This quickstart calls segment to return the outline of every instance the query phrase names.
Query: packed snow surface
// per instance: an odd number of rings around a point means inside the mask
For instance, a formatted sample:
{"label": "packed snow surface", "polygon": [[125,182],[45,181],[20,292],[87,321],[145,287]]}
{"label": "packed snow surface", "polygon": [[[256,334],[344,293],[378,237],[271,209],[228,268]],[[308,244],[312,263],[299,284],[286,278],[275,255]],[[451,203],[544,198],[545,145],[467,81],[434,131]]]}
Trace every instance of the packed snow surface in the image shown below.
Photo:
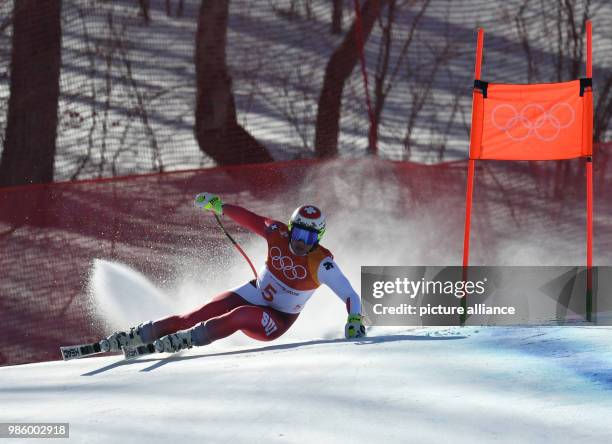
{"label": "packed snow surface", "polygon": [[117,355],[66,362],[59,361],[0,368],[1,421],[70,422],[70,442],[193,442],[197,438],[199,442],[336,442],[357,439],[361,442],[574,442],[607,443],[612,433],[612,352],[610,348],[612,329],[600,327],[455,328],[371,329],[369,338],[350,342],[342,339],[284,339],[268,344],[253,342],[248,346],[230,346],[222,341],[175,355],[156,355],[127,362]]}

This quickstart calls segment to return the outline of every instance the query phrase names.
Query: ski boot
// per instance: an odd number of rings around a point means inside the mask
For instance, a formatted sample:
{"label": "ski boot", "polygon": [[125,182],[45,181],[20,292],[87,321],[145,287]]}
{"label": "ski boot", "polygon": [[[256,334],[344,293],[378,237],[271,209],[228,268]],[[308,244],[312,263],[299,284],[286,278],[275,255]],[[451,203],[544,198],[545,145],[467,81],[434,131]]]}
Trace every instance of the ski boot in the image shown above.
{"label": "ski boot", "polygon": [[172,353],[180,351],[180,350],[192,348],[193,344],[192,337],[192,330],[183,330],[163,336],[154,342],[154,347],[158,353]]}
{"label": "ski boot", "polygon": [[160,338],[153,343],[157,352],[162,353],[173,353],[182,350],[191,348],[194,346],[200,346],[210,344],[211,340],[208,335],[206,324],[206,322],[203,322],[190,329],[184,330],[169,334]]}
{"label": "ski boot", "polygon": [[101,349],[106,352],[117,352],[121,351],[122,347],[144,345],[151,342],[152,332],[153,327],[151,321],[141,324],[136,327],[132,327],[129,332],[116,332],[104,339],[100,341]]}

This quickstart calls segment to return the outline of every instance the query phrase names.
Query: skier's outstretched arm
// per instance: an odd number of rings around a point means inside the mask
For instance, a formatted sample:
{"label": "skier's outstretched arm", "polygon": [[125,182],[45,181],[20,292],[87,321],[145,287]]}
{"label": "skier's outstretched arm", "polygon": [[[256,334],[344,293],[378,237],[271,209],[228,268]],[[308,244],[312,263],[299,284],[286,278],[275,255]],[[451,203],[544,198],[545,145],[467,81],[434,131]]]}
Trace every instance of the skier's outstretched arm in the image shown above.
{"label": "skier's outstretched arm", "polygon": [[199,193],[195,199],[195,205],[199,208],[215,212],[219,216],[224,215],[228,216],[240,225],[248,229],[261,236],[265,236],[265,231],[268,219],[258,215],[242,207],[235,205],[223,203],[219,197],[209,193]]}
{"label": "skier's outstretched arm", "polygon": [[267,219],[244,208],[236,205],[228,204],[223,204],[223,214],[228,216],[233,220],[242,226],[261,236],[265,236],[266,223]]}
{"label": "skier's outstretched arm", "polygon": [[361,337],[366,335],[365,327],[362,322],[360,297],[355,291],[346,277],[332,258],[327,258],[321,262],[318,272],[318,278],[320,282],[326,285],[345,303],[348,314],[348,319],[345,328],[345,336],[348,338]]}

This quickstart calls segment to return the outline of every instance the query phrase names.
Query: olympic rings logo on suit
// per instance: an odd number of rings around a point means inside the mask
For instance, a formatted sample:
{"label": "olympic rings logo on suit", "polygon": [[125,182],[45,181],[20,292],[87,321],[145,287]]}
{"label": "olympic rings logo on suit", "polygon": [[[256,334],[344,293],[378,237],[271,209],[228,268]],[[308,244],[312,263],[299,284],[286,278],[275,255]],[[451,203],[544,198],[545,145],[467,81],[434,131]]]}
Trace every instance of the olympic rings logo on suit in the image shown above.
{"label": "olympic rings logo on suit", "polygon": [[293,260],[287,256],[283,256],[280,247],[272,247],[270,250],[270,254],[272,265],[276,270],[282,271],[285,277],[290,280],[300,279],[304,279],[307,274],[306,268],[301,265],[294,265]]}
{"label": "olympic rings logo on suit", "polygon": [[[499,104],[492,110],[491,119],[494,126],[500,131],[504,131],[509,138],[514,141],[522,141],[533,135],[538,139],[542,141],[549,142],[555,140],[559,135],[562,129],[567,128],[573,124],[576,118],[575,111],[568,103],[560,102],[554,105],[547,111],[544,106],[536,103],[530,103],[526,105],[519,111],[513,106],[509,104]],[[529,111],[534,112],[539,114],[535,120],[528,117]],[[548,135],[541,130],[546,127],[554,129],[554,131]],[[517,127],[526,130],[525,134],[514,131]],[[569,115],[564,117],[559,115],[564,110],[569,111]],[[511,113],[511,117],[506,119],[499,114]]]}

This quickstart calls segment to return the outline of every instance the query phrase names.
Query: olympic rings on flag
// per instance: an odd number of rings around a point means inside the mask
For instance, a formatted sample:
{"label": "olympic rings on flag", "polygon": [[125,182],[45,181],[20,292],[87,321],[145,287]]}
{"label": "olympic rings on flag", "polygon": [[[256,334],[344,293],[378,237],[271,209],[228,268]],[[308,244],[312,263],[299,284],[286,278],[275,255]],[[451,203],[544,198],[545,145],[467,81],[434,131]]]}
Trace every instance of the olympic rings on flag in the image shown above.
{"label": "olympic rings on flag", "polygon": [[[555,140],[559,135],[562,129],[569,127],[574,123],[576,117],[575,110],[567,103],[561,102],[554,105],[547,111],[542,105],[535,103],[530,103],[526,105],[519,111],[513,106],[509,104],[499,104],[491,111],[491,120],[494,126],[499,130],[505,132],[509,139],[516,141],[522,141],[533,135],[540,140],[548,142]],[[543,128],[551,128],[554,130],[548,135]],[[568,110],[569,115],[563,116],[564,110]],[[534,120],[533,113],[537,116]],[[509,113],[511,117],[506,117]]]}

